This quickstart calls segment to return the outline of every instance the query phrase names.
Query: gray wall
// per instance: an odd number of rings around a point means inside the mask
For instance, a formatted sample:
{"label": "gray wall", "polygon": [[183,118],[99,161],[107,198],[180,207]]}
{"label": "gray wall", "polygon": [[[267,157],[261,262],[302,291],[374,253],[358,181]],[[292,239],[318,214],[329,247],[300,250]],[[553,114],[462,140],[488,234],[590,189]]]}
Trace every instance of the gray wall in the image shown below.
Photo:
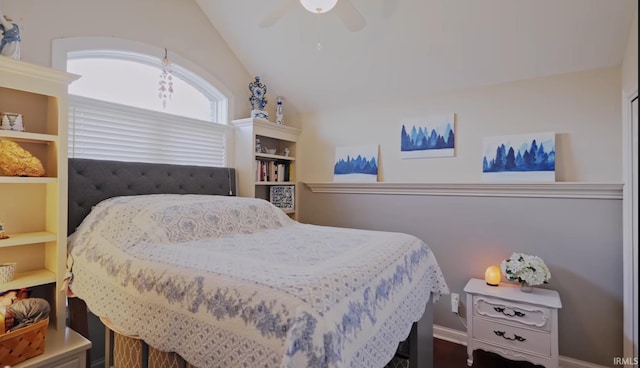
{"label": "gray wall", "polygon": [[[313,193],[304,185],[300,185],[300,221],[311,224],[404,232],[414,235],[426,242],[434,252],[451,291],[464,296],[463,289],[469,278],[483,278],[485,268],[492,264],[498,264],[512,253],[517,251],[540,256],[550,268],[552,276],[549,284],[542,287],[558,290],[564,307],[559,311],[559,355],[610,367],[613,357],[622,356],[622,304],[623,298],[621,265],[622,261],[622,201],[613,199],[580,199],[435,196]],[[450,310],[450,300],[448,296],[435,305],[434,324],[464,332],[465,326]]]}

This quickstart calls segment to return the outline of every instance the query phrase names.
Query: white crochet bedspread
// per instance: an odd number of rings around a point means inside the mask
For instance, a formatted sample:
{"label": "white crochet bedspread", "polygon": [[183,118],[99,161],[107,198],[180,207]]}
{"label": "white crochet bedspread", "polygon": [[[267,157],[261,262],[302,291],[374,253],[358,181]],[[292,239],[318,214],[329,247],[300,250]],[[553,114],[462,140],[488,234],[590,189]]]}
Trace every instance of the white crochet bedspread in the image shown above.
{"label": "white crochet bedspread", "polygon": [[435,257],[425,243],[408,234],[318,226],[298,223],[268,202],[260,199],[201,195],[147,195],[111,198],[98,204],[69,239],[69,251],[73,259],[71,289],[96,315],[106,317],[124,334],[138,336],[159,350],[176,352],[193,365],[204,368],[228,367],[382,367],[392,358],[399,342],[407,338],[412,323],[419,320],[429,299],[449,292]]}

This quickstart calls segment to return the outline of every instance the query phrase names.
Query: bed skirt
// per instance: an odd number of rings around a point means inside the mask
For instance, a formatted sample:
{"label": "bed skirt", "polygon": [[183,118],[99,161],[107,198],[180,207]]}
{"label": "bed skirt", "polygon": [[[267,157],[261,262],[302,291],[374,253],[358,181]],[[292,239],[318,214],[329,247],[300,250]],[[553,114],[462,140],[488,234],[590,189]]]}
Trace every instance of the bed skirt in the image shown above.
{"label": "bed skirt", "polygon": [[120,368],[143,368],[147,367],[162,368],[197,368],[188,363],[177,354],[169,352],[163,352],[147,345],[141,340],[133,337],[129,337],[116,333],[114,334],[113,361],[113,367]]}
{"label": "bed skirt", "polygon": [[[125,336],[114,332],[113,342],[113,368],[119,368],[123,367],[130,368],[144,368],[148,367],[157,368],[197,368],[187,362],[176,353],[164,352],[158,350],[146,344],[141,340],[135,337]],[[400,357],[396,357],[384,368],[409,368],[409,360]]]}

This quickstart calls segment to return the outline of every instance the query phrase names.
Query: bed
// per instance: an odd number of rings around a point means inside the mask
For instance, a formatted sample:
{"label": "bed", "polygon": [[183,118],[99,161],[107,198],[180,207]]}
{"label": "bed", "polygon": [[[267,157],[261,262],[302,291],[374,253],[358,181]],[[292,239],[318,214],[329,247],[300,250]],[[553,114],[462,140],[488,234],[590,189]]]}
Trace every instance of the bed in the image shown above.
{"label": "bed", "polygon": [[[71,280],[69,288],[93,313],[108,320],[123,334],[137,336],[155,349],[176,353],[193,366],[204,368],[227,367],[383,367],[393,358],[399,342],[409,339],[410,368],[432,367],[432,302],[449,291],[437,262],[428,245],[408,234],[320,226],[298,223],[268,202],[260,199],[235,197],[235,169],[69,159],[69,244]],[[74,317],[86,315],[86,311],[73,310]]]}

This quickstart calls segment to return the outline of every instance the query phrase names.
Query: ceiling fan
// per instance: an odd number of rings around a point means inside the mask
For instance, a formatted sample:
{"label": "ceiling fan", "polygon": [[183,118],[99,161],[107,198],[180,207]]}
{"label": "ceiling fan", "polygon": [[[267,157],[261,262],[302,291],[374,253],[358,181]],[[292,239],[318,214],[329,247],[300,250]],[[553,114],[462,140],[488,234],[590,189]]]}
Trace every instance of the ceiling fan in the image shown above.
{"label": "ceiling fan", "polygon": [[366,24],[366,20],[364,18],[350,0],[284,0],[284,2],[258,24],[261,28],[265,28],[274,24],[282,17],[298,5],[302,5],[308,11],[315,14],[320,14],[332,11],[338,16],[349,30],[354,31],[358,31],[364,28]]}

